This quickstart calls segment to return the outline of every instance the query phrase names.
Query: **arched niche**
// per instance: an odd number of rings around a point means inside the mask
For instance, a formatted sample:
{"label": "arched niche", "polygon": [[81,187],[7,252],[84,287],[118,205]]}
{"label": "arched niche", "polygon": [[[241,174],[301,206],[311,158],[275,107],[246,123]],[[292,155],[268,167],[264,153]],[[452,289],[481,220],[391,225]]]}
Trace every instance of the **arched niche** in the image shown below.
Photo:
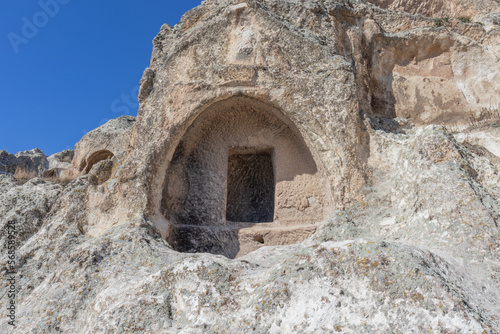
{"label": "arched niche", "polygon": [[[267,103],[245,96],[236,96],[212,104],[199,115],[188,128],[176,148],[166,174],[161,202],[161,213],[171,225],[168,240],[175,249],[185,252],[207,252],[234,257],[241,253],[242,247],[249,250],[270,244],[287,244],[301,241],[315,231],[309,227],[324,219],[331,206],[330,186],[296,126],[278,109]],[[255,246],[242,245],[241,230],[250,235],[247,239]],[[304,225],[307,232],[299,232]],[[267,241],[265,235],[273,235]]]}
{"label": "arched niche", "polygon": [[83,159],[81,164],[80,167],[80,171],[84,171],[85,174],[88,174],[94,165],[101,161],[108,159],[110,159],[113,157],[113,153],[108,150],[100,150],[91,154],[87,159]]}

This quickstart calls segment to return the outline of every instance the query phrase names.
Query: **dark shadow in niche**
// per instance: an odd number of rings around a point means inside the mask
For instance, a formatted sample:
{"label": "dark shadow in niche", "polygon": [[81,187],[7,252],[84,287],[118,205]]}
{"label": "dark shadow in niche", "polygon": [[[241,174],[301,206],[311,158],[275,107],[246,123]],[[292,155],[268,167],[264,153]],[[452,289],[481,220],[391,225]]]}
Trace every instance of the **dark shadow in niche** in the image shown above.
{"label": "dark shadow in niche", "polygon": [[113,157],[113,153],[107,150],[98,150],[100,151],[95,152],[88,157],[85,165],[85,160],[83,160],[81,165],[80,167],[80,171],[84,169],[85,169],[85,174],[88,174],[94,165],[103,160],[110,159]]}
{"label": "dark shadow in niche", "polygon": [[[311,153],[296,126],[278,109],[264,102],[245,96],[235,96],[215,103],[197,116],[186,130],[174,152],[165,176],[161,212],[170,223],[166,241],[178,252],[219,254],[234,259],[241,251],[246,252],[250,244],[257,246],[267,245],[267,236],[260,228],[269,230],[279,210],[280,201],[290,200],[286,204],[289,211],[302,204],[291,198],[295,195],[294,190],[282,189],[278,192],[281,182],[293,183],[299,192],[311,182],[305,175],[314,176],[318,170]],[[240,230],[258,226],[258,230],[240,234]]]}
{"label": "dark shadow in niche", "polygon": [[231,149],[229,153],[228,164],[226,216],[226,220],[232,222],[244,222],[253,223],[272,222],[274,217],[275,180],[274,175],[271,151],[265,152],[245,153],[246,149]]}
{"label": "dark shadow in niche", "polygon": [[[213,226],[175,225],[170,226],[169,236],[167,240],[172,247],[178,252],[193,253],[207,253],[223,255],[229,258],[235,258],[240,250],[239,239],[239,229],[233,228],[228,228]],[[248,224],[247,227],[253,226],[253,224]]]}

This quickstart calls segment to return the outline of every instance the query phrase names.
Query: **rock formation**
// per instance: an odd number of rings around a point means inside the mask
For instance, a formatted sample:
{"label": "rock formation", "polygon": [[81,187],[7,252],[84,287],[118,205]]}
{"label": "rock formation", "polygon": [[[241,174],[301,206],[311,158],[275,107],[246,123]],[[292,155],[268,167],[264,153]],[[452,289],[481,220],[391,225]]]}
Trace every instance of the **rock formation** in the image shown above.
{"label": "rock formation", "polygon": [[19,152],[15,155],[9,153],[5,151],[0,151],[0,173],[5,175],[6,174],[15,174],[16,171],[25,173],[29,175],[36,176],[40,176],[45,170],[49,168],[49,162],[46,155],[39,149],[35,149],[27,151]]}
{"label": "rock formation", "polygon": [[[4,175],[0,175],[0,221],[2,246],[8,244],[8,226],[16,225],[16,300],[18,333],[91,333],[118,332],[177,333],[498,333],[500,329],[500,114],[499,1],[379,1],[343,0],[306,1],[284,0],[208,0],[186,14],[175,28],[164,24],[155,40],[151,63],[141,79],[138,117],[120,117],[85,135],[72,152],[62,152],[36,164],[38,177],[22,183],[11,175],[19,162],[6,152],[0,152]],[[9,272],[7,252],[4,246],[1,271]],[[1,332],[12,330],[5,316],[0,322]],[[6,288],[0,292],[2,306],[10,302]]]}

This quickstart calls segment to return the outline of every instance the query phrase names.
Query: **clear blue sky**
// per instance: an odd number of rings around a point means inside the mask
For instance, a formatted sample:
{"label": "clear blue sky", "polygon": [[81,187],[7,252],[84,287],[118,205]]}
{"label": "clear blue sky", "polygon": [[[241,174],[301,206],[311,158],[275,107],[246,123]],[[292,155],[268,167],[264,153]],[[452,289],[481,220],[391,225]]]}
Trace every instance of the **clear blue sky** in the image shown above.
{"label": "clear blue sky", "polygon": [[186,11],[200,4],[201,0],[185,0],[181,1],[153,0],[1,0],[0,8],[0,148],[13,153],[38,147],[48,155],[67,149],[73,149],[74,145],[84,134],[109,120],[126,114],[135,116],[137,112],[137,87],[143,71],[149,64],[153,40],[164,22],[174,26]]}

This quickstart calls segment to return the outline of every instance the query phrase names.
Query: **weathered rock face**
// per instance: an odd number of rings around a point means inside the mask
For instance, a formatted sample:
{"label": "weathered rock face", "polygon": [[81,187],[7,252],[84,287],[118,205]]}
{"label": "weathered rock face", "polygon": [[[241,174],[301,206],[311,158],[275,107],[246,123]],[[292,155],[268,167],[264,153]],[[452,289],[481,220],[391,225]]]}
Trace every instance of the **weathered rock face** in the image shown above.
{"label": "weathered rock face", "polygon": [[[228,255],[243,254],[262,246],[302,241],[316,230],[315,226],[333,211],[365,200],[366,165],[369,154],[369,140],[360,115],[407,118],[413,124],[442,124],[458,130],[478,122],[489,121],[498,117],[500,77],[498,55],[492,46],[500,30],[454,19],[438,20],[385,10],[359,1],[296,3],[292,1],[205,1],[202,5],[187,13],[176,27],[163,26],[155,40],[151,66],[144,73],[139,94],[140,106],[137,122],[129,117],[122,117],[86,135],[76,146],[74,160],[65,175],[73,177],[90,173],[95,188],[90,195],[91,218],[85,230],[96,237],[121,221],[146,214],[165,238],[178,249],[208,251]],[[227,217],[228,195],[235,192],[229,188],[229,156],[239,151],[271,154],[275,183],[272,219],[280,229],[277,233],[268,225],[243,220],[234,224]],[[290,226],[290,238],[283,237],[282,226]],[[92,170],[94,165],[108,159],[112,161]],[[289,169],[292,160],[297,170]],[[410,3],[407,12],[414,12]]]}
{"label": "weathered rock face", "polygon": [[52,155],[47,158],[49,162],[49,168],[68,168],[72,161],[74,156],[74,151],[72,150],[64,150],[64,151],[56,153]]}
{"label": "weathered rock face", "polygon": [[10,174],[12,175],[19,171],[26,175],[37,176],[41,176],[45,170],[49,168],[49,163],[45,154],[39,148],[31,150],[19,152],[14,155],[4,151],[0,151],[0,174]]}
{"label": "weathered rock face", "polygon": [[500,157],[500,123],[497,123],[492,126],[488,126],[477,128],[468,129],[468,130],[461,133],[456,133],[457,140],[463,143],[466,142],[470,144],[485,148],[488,151],[494,155],[492,157],[489,153],[490,159],[494,159]]}
{"label": "weathered rock face", "polygon": [[12,154],[8,153],[7,151],[1,150],[0,153],[0,169],[1,167],[0,173],[5,175],[6,174],[14,174],[15,170],[16,162],[16,157]]}
{"label": "weathered rock face", "polygon": [[488,14],[494,11],[500,10],[500,3],[496,0],[366,0],[384,9],[408,12],[412,14],[420,14],[425,16],[438,18],[453,17],[474,18],[482,14]]}
{"label": "weathered rock face", "polygon": [[9,153],[5,151],[0,151],[0,173],[6,175],[14,175],[20,172],[27,176],[34,177],[40,176],[47,177],[58,177],[62,175],[70,165],[74,154],[72,150],[66,150],[52,155],[48,157],[39,149],[34,149],[29,151],[19,152],[15,155]]}
{"label": "weathered rock face", "polygon": [[[317,42],[332,32],[331,20],[315,15],[302,6],[291,3],[276,4],[270,1],[270,8],[263,7],[265,2],[208,2],[185,15],[181,24],[173,28],[164,26],[155,41],[151,65],[143,76],[138,117],[130,136],[130,147],[119,171],[118,181],[111,191],[107,185],[106,194],[115,193],[118,197],[105,201],[114,203],[101,218],[93,218],[108,225],[119,223],[124,216],[133,217],[145,212],[166,239],[178,239],[177,225],[200,225],[196,220],[203,220],[203,226],[230,226],[226,218],[227,168],[230,151],[258,152],[267,150],[271,152],[276,181],[275,211],[273,218],[284,226],[310,225],[290,234],[290,238],[263,238],[275,244],[298,242],[315,231],[313,224],[322,221],[333,209],[342,207],[364,195],[360,192],[364,184],[363,161],[366,152],[356,92],[356,83],[351,64],[337,52],[335,38],[323,45]],[[209,234],[219,247],[212,247],[208,241],[192,248],[230,255],[249,245],[240,243],[245,233],[250,233],[251,249],[268,244],[239,225],[232,225],[227,231],[219,229],[204,230],[196,235]],[[319,30],[303,32],[304,26],[296,18],[312,19]],[[95,224],[97,229],[89,227],[90,234],[97,235],[105,230],[102,223]],[[233,247],[221,247],[227,239],[239,243]],[[268,226],[260,225],[265,234],[273,233]],[[212,139],[200,137],[203,131],[211,133]],[[79,162],[77,146],[74,164]],[[194,148],[183,148],[186,143]],[[305,48],[305,52],[295,52]]]}
{"label": "weathered rock face", "polygon": [[[68,184],[37,179],[21,184],[9,176],[0,175],[0,224],[4,246],[8,224],[18,226],[16,273],[17,281],[18,331],[86,333],[116,332],[181,333],[370,333],[375,332],[500,333],[500,135],[497,120],[499,83],[498,33],[492,4],[485,1],[468,6],[457,2],[376,2],[380,7],[360,1],[209,0],[186,14],[176,27],[163,26],[155,41],[150,67],[144,73],[139,94],[140,107],[137,119],[123,116],[87,134],[77,145],[69,168],[70,152],[47,159],[67,169],[63,174],[76,178]],[[470,17],[492,19],[485,26],[453,19],[463,6],[470,10]],[[0,332],[10,330],[6,318],[0,318]],[[5,251],[1,260],[3,272],[7,272]],[[1,292],[1,304],[9,302],[6,292]],[[12,157],[0,152],[3,162]]]}
{"label": "weathered rock face", "polygon": [[122,116],[108,122],[100,127],[86,134],[75,146],[75,153],[71,164],[62,175],[66,177],[71,178],[86,176],[93,187],[88,192],[86,206],[88,208],[86,221],[81,222],[80,228],[89,235],[97,235],[101,234],[115,224],[141,214],[136,208],[142,204],[141,197],[144,195],[138,195],[136,203],[124,203],[123,199],[129,195],[127,188],[136,186],[130,183],[123,185],[120,180],[125,167],[123,161],[128,154],[131,131],[136,121],[134,116]]}
{"label": "weathered rock face", "polygon": [[128,147],[128,140],[130,129],[135,123],[135,117],[131,116],[123,116],[109,121],[100,127],[86,134],[75,146],[74,158],[70,161],[71,165],[67,173],[68,176],[74,176],[88,174],[94,165],[103,160],[110,159],[116,155],[120,156]]}
{"label": "weathered rock face", "polygon": [[[237,108],[223,107],[240,104],[256,105],[265,113],[279,115],[306,147],[300,157],[306,157],[318,172],[304,172],[317,179],[297,178],[294,182],[302,189],[304,184],[311,184],[311,191],[295,192],[293,184],[283,185],[289,192],[276,189],[283,199],[277,198],[275,220],[280,221],[279,207],[302,213],[307,219],[296,214],[291,226],[302,220],[320,222],[323,214],[363,200],[367,157],[369,149],[360,114],[408,118],[415,124],[437,123],[460,129],[478,121],[495,119],[498,115],[500,78],[497,53],[487,45],[499,35],[499,29],[484,30],[481,25],[454,20],[442,21],[384,10],[356,1],[338,3],[330,2],[313,2],[300,5],[293,2],[258,1],[206,1],[203,5],[187,13],[177,27],[164,26],[155,40],[152,60],[141,81],[139,117],[130,134],[130,148],[120,170],[120,181],[112,192],[129,195],[124,199],[113,199],[115,209],[95,218],[109,226],[120,222],[124,215],[131,217],[138,212],[147,212],[163,235],[174,243],[179,237],[177,220],[183,225],[200,225],[197,220],[203,220],[205,225],[226,225],[228,152],[244,148],[252,150],[274,149],[275,143],[251,140],[249,136],[260,137],[258,130],[224,129],[230,133],[238,133],[240,140],[221,135],[212,147],[200,148],[206,138],[200,137],[191,144],[209,158],[202,158],[191,149],[182,151],[192,132],[212,132],[227,125],[215,119],[225,112],[243,113]],[[244,239],[242,226],[234,226],[208,238],[221,245],[224,240]],[[211,250],[208,240],[191,249]],[[253,120],[240,116],[241,127],[252,124]],[[283,161],[276,157],[273,168],[282,168]],[[221,248],[246,248],[246,244],[238,244]],[[213,234],[202,228],[196,236]],[[85,163],[78,155],[73,164]],[[307,228],[303,235],[308,236],[315,229]],[[193,240],[204,239],[193,235],[186,238]],[[205,123],[192,130],[204,117]],[[96,228],[95,236],[106,229]],[[249,238],[262,241],[257,234]],[[79,150],[89,152],[97,148]]]}
{"label": "weathered rock face", "polygon": [[[262,248],[237,260],[206,254],[177,253],[155,232],[152,221],[141,219],[132,220],[110,230],[99,237],[84,235],[81,224],[88,218],[85,206],[91,186],[85,176],[64,187],[39,180],[16,186],[10,177],[1,177],[0,188],[9,190],[2,202],[2,225],[8,220],[15,220],[19,227],[32,228],[21,237],[18,258],[19,314],[23,315],[18,324],[19,334],[35,330],[42,332],[59,331],[77,333],[118,331],[175,332],[194,332],[312,333],[323,332],[369,333],[373,331],[482,333],[497,333],[500,327],[498,303],[500,287],[498,173],[500,165],[458,143],[441,127],[434,126],[389,132],[370,120],[371,155],[369,163],[372,173],[368,201],[348,210],[340,211],[325,223],[313,237],[299,245]],[[34,210],[39,210],[41,225],[24,219]],[[3,318],[0,325],[3,331],[9,328]],[[22,212],[14,212],[21,205],[25,207]]]}
{"label": "weathered rock face", "polygon": [[[168,240],[176,249],[186,251],[205,251],[218,253],[233,257],[240,253],[244,254],[274,240],[278,234],[281,243],[288,238],[288,243],[301,242],[315,230],[315,224],[330,216],[331,194],[328,181],[321,172],[297,129],[274,108],[256,99],[245,97],[235,97],[215,104],[198,117],[187,131],[177,148],[166,176],[162,207],[164,217],[173,223]],[[254,238],[243,240],[237,235],[252,234],[252,230],[256,233]]]}
{"label": "weathered rock face", "polygon": [[64,151],[56,153],[52,155],[47,158],[49,165],[47,170],[43,173],[43,177],[54,178],[58,178],[63,177],[64,174],[67,173],[67,169],[70,168],[74,155],[74,150],[64,150]]}
{"label": "weathered rock face", "polygon": [[463,22],[454,17],[433,19],[403,14],[387,13],[372,11],[369,16],[357,20],[356,25],[344,27],[347,46],[344,46],[346,56],[353,55],[356,62],[358,77],[358,87],[362,88],[362,100],[367,102],[362,106],[367,113],[392,117],[411,118],[416,124],[427,124],[434,123],[463,128],[469,126],[479,120],[493,116],[498,118],[500,77],[498,66],[498,45],[500,30],[498,26],[488,24],[488,27],[475,22]]}

